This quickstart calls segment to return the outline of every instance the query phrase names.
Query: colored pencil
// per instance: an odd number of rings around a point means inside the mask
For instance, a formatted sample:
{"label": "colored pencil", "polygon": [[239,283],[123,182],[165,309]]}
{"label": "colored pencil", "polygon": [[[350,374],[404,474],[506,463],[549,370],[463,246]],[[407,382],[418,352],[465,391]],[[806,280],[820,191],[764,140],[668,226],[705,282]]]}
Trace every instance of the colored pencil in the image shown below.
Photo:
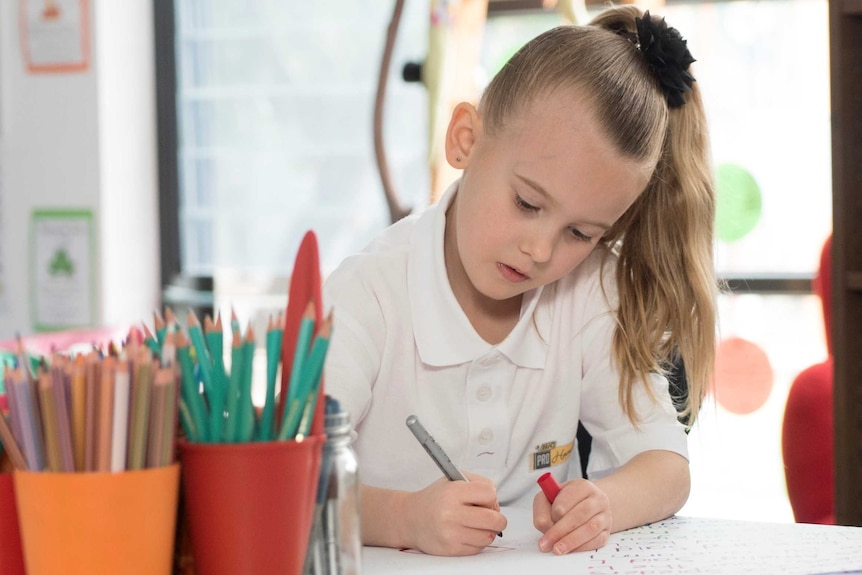
{"label": "colored pencil", "polygon": [[236,440],[240,442],[247,442],[252,440],[254,429],[254,408],[251,395],[251,390],[254,356],[256,345],[252,325],[247,325],[246,334],[242,346],[242,369],[240,381],[240,391],[238,409],[237,436]]}
{"label": "colored pencil", "polygon": [[187,407],[189,413],[187,417],[190,423],[187,427],[187,433],[191,441],[207,442],[208,432],[208,417],[203,399],[200,394],[200,387],[194,373],[194,368],[191,357],[187,337],[181,332],[177,333],[177,355],[181,373],[181,386],[183,402]]}
{"label": "colored pencil", "polygon": [[[306,424],[310,430],[311,420],[315,410],[319,387],[318,386],[323,363],[327,352],[332,320],[331,316],[322,322],[320,330],[315,338],[309,357],[300,362],[301,372],[296,376],[297,382],[295,397],[291,399],[287,407],[286,416],[278,437],[283,440],[296,438],[301,440],[307,433]],[[294,370],[299,363],[294,359]]]}
{"label": "colored pencil", "polygon": [[15,469],[24,470],[28,469],[26,460],[14,436],[10,426],[5,416],[0,412],[0,440],[5,448],[11,462]]}
{"label": "colored pencil", "polygon": [[129,440],[127,469],[132,470],[144,469],[146,463],[147,427],[149,422],[150,414],[152,379],[152,357],[149,350],[142,350],[135,359],[133,363],[133,376],[132,401],[130,414]]}
{"label": "colored pencil", "polygon": [[14,392],[21,430],[21,446],[24,453],[28,469],[34,471],[42,471],[45,467],[45,461],[43,437],[41,430],[41,419],[36,417],[36,409],[38,409],[38,403],[29,381],[24,379],[11,382],[16,391]]}
{"label": "colored pencil", "polygon": [[310,350],[310,346],[315,325],[316,312],[314,302],[309,302],[306,307],[299,328],[293,362],[289,380],[287,399],[288,403],[298,398],[301,387],[301,375],[304,362]]}
{"label": "colored pencil", "polygon": [[231,366],[226,401],[226,406],[227,416],[223,440],[229,442],[233,442],[237,440],[239,436],[239,409],[244,358],[243,349],[243,344],[241,335],[238,326],[234,329],[231,350]]}
{"label": "colored pencil", "polygon": [[22,433],[18,416],[18,411],[15,407],[17,406],[15,395],[15,386],[11,383],[22,378],[20,367],[11,368],[7,367],[4,377],[7,402],[7,408],[9,411],[9,426],[18,444],[19,448],[23,449],[23,440]]}
{"label": "colored pencil", "polygon": [[98,400],[97,445],[96,451],[97,455],[96,471],[110,471],[111,464],[113,422],[114,391],[115,385],[115,368],[116,358],[109,356],[103,360],[102,364]]}
{"label": "colored pencil", "polygon": [[84,471],[97,471],[98,411],[99,383],[101,379],[101,364],[97,352],[92,351],[87,354],[85,361],[85,448]]}
{"label": "colored pencil", "polygon": [[303,408],[302,416],[298,425],[295,437],[299,441],[308,436],[311,430],[312,421],[320,392],[320,384],[324,362],[328,349],[332,327],[332,312],[322,323],[307,362],[304,365],[303,378],[307,381],[303,386],[309,390]]}
{"label": "colored pencil", "polygon": [[75,471],[84,471],[85,453],[85,443],[86,439],[85,432],[86,389],[84,355],[77,355],[71,367],[71,426],[75,465]]}
{"label": "colored pencil", "polygon": [[149,329],[145,324],[143,324],[144,338],[144,343],[151,351],[154,355],[158,356],[160,352],[160,345],[156,337]]}
{"label": "colored pencil", "polygon": [[152,388],[150,419],[148,430],[149,435],[147,446],[147,467],[158,467],[164,465],[165,456],[163,452],[165,444],[164,437],[169,427],[166,421],[168,417],[166,412],[168,407],[168,395],[173,391],[170,385],[173,378],[173,369],[161,367],[156,370]]}
{"label": "colored pencil", "polygon": [[265,401],[258,430],[258,441],[269,441],[273,435],[273,418],[275,410],[275,388],[280,366],[280,354],[283,330],[283,317],[280,312],[274,321],[270,316],[266,337],[266,355],[267,369]]}
{"label": "colored pencil", "polygon": [[129,419],[130,389],[131,383],[129,359],[122,359],[117,362],[114,374],[114,399],[113,406],[110,471],[117,472],[125,470],[127,461]]}
{"label": "colored pencil", "polygon": [[154,314],[154,326],[157,344],[158,343],[160,347],[164,340],[164,337],[167,331],[167,326],[165,321],[159,311],[155,309]]}
{"label": "colored pencil", "polygon": [[69,404],[69,394],[70,383],[67,378],[65,368],[67,361],[64,357],[58,356],[51,366],[51,385],[56,413],[56,424],[59,454],[62,472],[75,472],[75,464],[72,440],[72,434]]}
{"label": "colored pencil", "polygon": [[42,412],[42,424],[47,464],[47,470],[55,472],[63,471],[60,456],[58,431],[56,425],[57,418],[50,374],[43,367],[37,374],[38,397]]}

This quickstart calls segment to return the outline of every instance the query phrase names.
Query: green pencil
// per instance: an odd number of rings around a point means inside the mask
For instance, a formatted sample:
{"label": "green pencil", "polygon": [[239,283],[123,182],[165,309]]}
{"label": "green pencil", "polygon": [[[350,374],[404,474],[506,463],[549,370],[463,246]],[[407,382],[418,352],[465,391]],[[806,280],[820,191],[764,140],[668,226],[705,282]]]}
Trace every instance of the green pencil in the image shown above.
{"label": "green pencil", "polygon": [[305,365],[303,377],[307,381],[306,385],[309,390],[295,437],[299,441],[308,436],[310,431],[319,394],[321,377],[331,335],[332,325],[331,313],[323,322],[308,360]]}
{"label": "green pencil", "polygon": [[278,437],[283,438],[285,431],[285,425],[290,415],[291,407],[296,404],[300,397],[304,397],[308,390],[302,388],[302,366],[309,352],[309,344],[314,327],[315,319],[315,311],[314,302],[308,302],[300,324],[288,386],[286,400]]}
{"label": "green pencil", "polygon": [[242,337],[238,329],[233,332],[233,337],[231,353],[231,367],[225,405],[227,413],[223,440],[227,442],[233,442],[238,439],[239,407],[239,400],[243,369]]}
{"label": "green pencil", "polygon": [[228,385],[228,380],[224,363],[224,354],[223,349],[224,335],[220,313],[214,323],[205,321],[205,337],[208,344],[213,365],[213,380],[211,393],[208,399],[210,404],[210,428],[209,437],[212,442],[221,442],[222,427],[224,423],[224,415],[225,401]]}
{"label": "green pencil", "polygon": [[190,310],[187,317],[188,333],[194,349],[201,372],[201,376],[203,380],[205,391],[208,397],[212,394],[213,380],[213,366],[200,323],[194,313]]}
{"label": "green pencil", "polygon": [[254,410],[251,395],[252,374],[255,349],[256,348],[253,328],[249,325],[246,330],[245,340],[242,347],[242,364],[243,368],[241,376],[238,415],[237,442],[250,442],[254,432]]}
{"label": "green pencil", "polygon": [[178,332],[177,339],[177,355],[181,372],[181,392],[183,403],[187,406],[190,418],[193,424],[193,430],[186,429],[190,440],[204,442],[208,441],[207,424],[208,420],[205,403],[199,392],[199,384],[194,374],[193,362],[191,358],[188,341],[182,332]]}
{"label": "green pencil", "polygon": [[279,434],[279,440],[294,439],[301,430],[300,426],[304,419],[310,424],[310,420],[313,416],[313,410],[316,403],[320,377],[324,360],[327,352],[331,330],[331,317],[327,317],[322,323],[308,357],[302,365],[298,377],[297,396],[289,402],[285,421]]}
{"label": "green pencil", "polygon": [[283,317],[280,312],[275,321],[270,318],[266,336],[267,383],[265,402],[258,430],[258,441],[270,441],[273,436],[273,420],[275,405],[275,388],[280,360],[280,353],[282,345],[283,327]]}

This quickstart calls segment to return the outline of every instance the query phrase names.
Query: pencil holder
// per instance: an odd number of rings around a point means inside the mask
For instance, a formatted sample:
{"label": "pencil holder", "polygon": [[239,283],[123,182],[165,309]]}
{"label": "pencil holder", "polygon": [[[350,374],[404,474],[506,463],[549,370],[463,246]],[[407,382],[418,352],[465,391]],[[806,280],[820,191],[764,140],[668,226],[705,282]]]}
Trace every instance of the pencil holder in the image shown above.
{"label": "pencil holder", "polygon": [[22,552],[18,516],[15,499],[15,493],[12,474],[3,472],[0,476],[0,569],[4,575],[25,575],[24,561]]}
{"label": "pencil holder", "polygon": [[325,438],[321,435],[308,437],[301,441],[281,441],[210,444],[179,442],[179,450],[182,466],[182,485],[186,519],[188,523],[196,575],[244,574],[265,575],[301,575],[311,526],[319,471],[321,449]]}
{"label": "pencil holder", "polygon": [[15,471],[14,478],[25,562],[28,575],[116,573],[150,575],[171,574],[179,487],[179,463],[170,466],[114,473],[60,473]]}

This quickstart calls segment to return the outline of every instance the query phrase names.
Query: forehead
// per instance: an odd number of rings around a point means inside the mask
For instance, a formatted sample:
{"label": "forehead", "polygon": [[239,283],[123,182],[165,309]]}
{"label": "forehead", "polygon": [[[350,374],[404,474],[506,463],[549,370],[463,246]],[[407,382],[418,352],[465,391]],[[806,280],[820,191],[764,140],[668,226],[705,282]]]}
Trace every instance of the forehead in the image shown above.
{"label": "forehead", "polygon": [[[617,200],[627,207],[645,187],[652,168],[621,154],[604,132],[593,111],[593,106],[585,91],[574,88],[566,88],[542,95],[521,107],[492,138],[503,153],[508,155],[509,163],[516,172],[528,172],[531,178],[537,178],[550,192],[567,196],[573,195],[582,200],[584,195]],[[618,217],[618,205],[613,205],[608,211]]]}

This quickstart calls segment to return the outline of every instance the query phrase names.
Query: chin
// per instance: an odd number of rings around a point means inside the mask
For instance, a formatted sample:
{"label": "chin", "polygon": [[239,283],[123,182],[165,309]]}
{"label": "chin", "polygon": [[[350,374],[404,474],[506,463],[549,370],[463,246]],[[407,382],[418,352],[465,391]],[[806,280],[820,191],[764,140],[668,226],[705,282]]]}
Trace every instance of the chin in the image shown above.
{"label": "chin", "polygon": [[478,290],[485,298],[502,303],[522,296],[527,291],[532,287],[526,287],[523,289],[505,289],[495,285],[496,289]]}

